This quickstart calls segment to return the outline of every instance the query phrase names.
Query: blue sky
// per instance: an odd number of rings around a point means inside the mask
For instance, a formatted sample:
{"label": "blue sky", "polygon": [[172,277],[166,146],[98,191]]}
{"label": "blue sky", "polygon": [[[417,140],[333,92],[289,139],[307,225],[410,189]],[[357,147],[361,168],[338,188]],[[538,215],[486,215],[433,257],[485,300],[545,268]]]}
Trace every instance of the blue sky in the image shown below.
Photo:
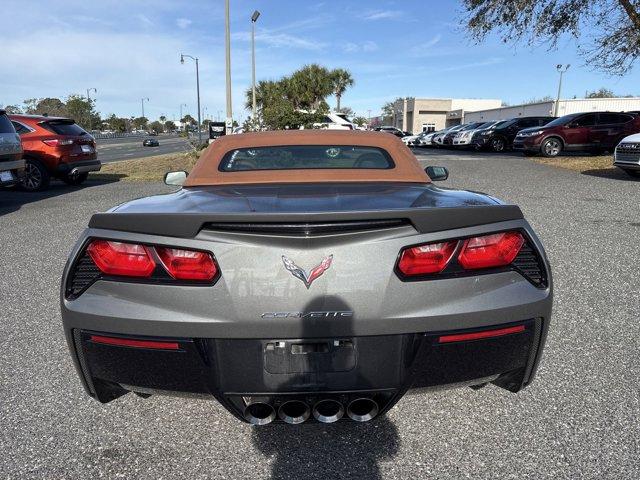
{"label": "blue sky", "polygon": [[[473,45],[460,27],[460,2],[454,0],[424,1],[355,1],[231,0],[232,62],[234,118],[244,118],[243,96],[250,83],[250,16],[254,9],[262,11],[257,30],[257,79],[277,78],[313,61],[329,67],[344,67],[351,71],[357,84],[344,95],[342,103],[366,117],[369,108],[375,116],[385,102],[400,96],[432,97],[497,98],[513,103],[556,93],[557,84],[556,63],[572,63],[565,82],[564,97],[581,96],[587,91],[605,86],[620,94],[640,94],[640,66],[621,79],[590,70],[577,55],[577,42],[571,39],[562,42],[557,51],[502,44],[497,38],[490,38],[481,45]],[[88,87],[97,88],[97,105],[102,114],[140,115],[140,99],[148,96],[147,117],[178,117],[180,103],[188,104],[184,111],[196,115],[195,65],[178,63],[180,51],[200,58],[202,104],[208,117],[224,114],[224,2],[220,0],[195,0],[185,1],[149,0],[59,0],[51,1],[3,2],[2,54],[0,61],[0,104],[20,104],[25,98],[53,96],[64,97],[71,93],[85,93]]]}

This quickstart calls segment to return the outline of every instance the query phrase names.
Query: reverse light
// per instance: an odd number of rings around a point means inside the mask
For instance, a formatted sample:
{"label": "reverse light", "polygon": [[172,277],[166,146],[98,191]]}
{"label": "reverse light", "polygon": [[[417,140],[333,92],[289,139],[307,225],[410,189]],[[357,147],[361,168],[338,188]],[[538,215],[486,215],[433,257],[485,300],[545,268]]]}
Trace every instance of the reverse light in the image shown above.
{"label": "reverse light", "polygon": [[438,273],[442,272],[446,267],[454,254],[458,241],[447,241],[449,242],[433,243],[404,249],[401,253],[400,259],[398,263],[398,268],[402,274],[409,276],[413,276]]}
{"label": "reverse light", "polygon": [[459,264],[465,269],[476,269],[497,267],[504,266],[511,264],[518,254],[521,248],[524,243],[524,239],[521,233],[512,231],[499,233],[476,237],[465,240],[464,244],[458,257]]}
{"label": "reverse light", "polygon": [[164,247],[156,247],[156,251],[168,273],[175,279],[184,280],[211,280],[216,276],[217,272],[216,265],[210,253],[205,252]]}
{"label": "reverse light", "polygon": [[156,264],[147,247],[139,244],[102,240],[98,239],[91,242],[87,249],[87,252],[101,272],[110,275],[118,275],[132,277],[150,277],[156,266]]}

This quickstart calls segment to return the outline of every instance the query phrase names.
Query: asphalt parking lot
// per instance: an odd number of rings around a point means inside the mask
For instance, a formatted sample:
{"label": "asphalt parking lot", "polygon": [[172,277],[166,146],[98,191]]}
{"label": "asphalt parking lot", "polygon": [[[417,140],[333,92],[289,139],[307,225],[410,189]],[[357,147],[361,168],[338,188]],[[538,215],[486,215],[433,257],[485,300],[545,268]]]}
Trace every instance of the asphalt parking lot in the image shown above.
{"label": "asphalt parking lot", "polygon": [[[164,134],[156,136],[124,137],[120,138],[100,139],[97,140],[97,148],[100,159],[102,163],[110,163],[115,161],[141,158],[158,155],[181,152],[187,152],[192,148],[189,144],[188,139],[174,134]],[[143,146],[143,140],[149,138],[156,139],[159,143],[159,147],[147,147]]]}
{"label": "asphalt parking lot", "polygon": [[517,396],[492,386],[476,391],[466,388],[405,397],[386,417],[367,424],[343,423],[329,426],[311,423],[302,428],[283,425],[254,428],[238,422],[213,402],[163,397],[140,398],[131,394],[104,406],[86,396],[73,369],[64,340],[59,313],[59,279],[69,250],[93,213],[135,197],[170,190],[158,184],[88,182],[83,189],[71,189],[58,183],[39,195],[0,190],[0,291],[3,307],[0,334],[0,478],[170,478],[281,479],[540,478],[640,478],[640,304],[638,252],[640,233],[640,182],[584,175],[537,164],[526,158],[512,155],[458,155],[429,151],[420,156],[422,163],[448,166],[451,177],[441,185],[488,192],[507,201],[519,204],[545,244],[553,269],[555,285],[555,311],[543,361],[535,382]]}

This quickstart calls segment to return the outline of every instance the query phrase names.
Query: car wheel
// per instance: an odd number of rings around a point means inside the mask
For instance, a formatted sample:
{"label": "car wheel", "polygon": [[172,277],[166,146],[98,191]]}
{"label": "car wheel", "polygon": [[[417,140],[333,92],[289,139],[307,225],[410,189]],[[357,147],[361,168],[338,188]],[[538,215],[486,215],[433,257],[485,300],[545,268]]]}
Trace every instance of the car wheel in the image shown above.
{"label": "car wheel", "polygon": [[499,153],[504,151],[506,146],[506,144],[505,140],[499,137],[491,139],[491,147],[494,152],[498,152]]}
{"label": "car wheel", "polygon": [[25,165],[24,174],[20,182],[20,186],[23,190],[32,192],[41,191],[47,188],[50,182],[50,175],[42,163],[38,160],[27,158],[25,161]]}
{"label": "car wheel", "polygon": [[625,173],[626,173],[630,176],[636,178],[640,178],[640,171],[638,170],[632,170],[624,169]]}
{"label": "car wheel", "polygon": [[563,146],[561,141],[557,138],[549,138],[542,143],[541,148],[541,152],[543,156],[548,157],[555,157],[559,155],[562,151]]}
{"label": "car wheel", "polygon": [[62,179],[65,183],[69,185],[76,186],[81,184],[88,179],[88,172],[83,172],[85,173],[80,173],[76,175],[68,175],[62,178]]}

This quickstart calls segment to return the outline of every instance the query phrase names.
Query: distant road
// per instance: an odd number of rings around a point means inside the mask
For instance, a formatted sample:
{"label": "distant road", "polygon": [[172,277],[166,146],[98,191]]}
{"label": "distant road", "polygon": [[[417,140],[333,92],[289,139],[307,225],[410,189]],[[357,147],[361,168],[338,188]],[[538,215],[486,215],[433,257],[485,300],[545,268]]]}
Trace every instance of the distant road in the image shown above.
{"label": "distant road", "polygon": [[[186,152],[191,148],[186,138],[180,137],[176,135],[161,135],[154,137],[148,137],[97,139],[98,158],[103,163],[109,163],[124,160],[146,157],[171,153]],[[159,147],[145,147],[142,145],[144,138],[152,138],[157,139],[160,145]]]}

